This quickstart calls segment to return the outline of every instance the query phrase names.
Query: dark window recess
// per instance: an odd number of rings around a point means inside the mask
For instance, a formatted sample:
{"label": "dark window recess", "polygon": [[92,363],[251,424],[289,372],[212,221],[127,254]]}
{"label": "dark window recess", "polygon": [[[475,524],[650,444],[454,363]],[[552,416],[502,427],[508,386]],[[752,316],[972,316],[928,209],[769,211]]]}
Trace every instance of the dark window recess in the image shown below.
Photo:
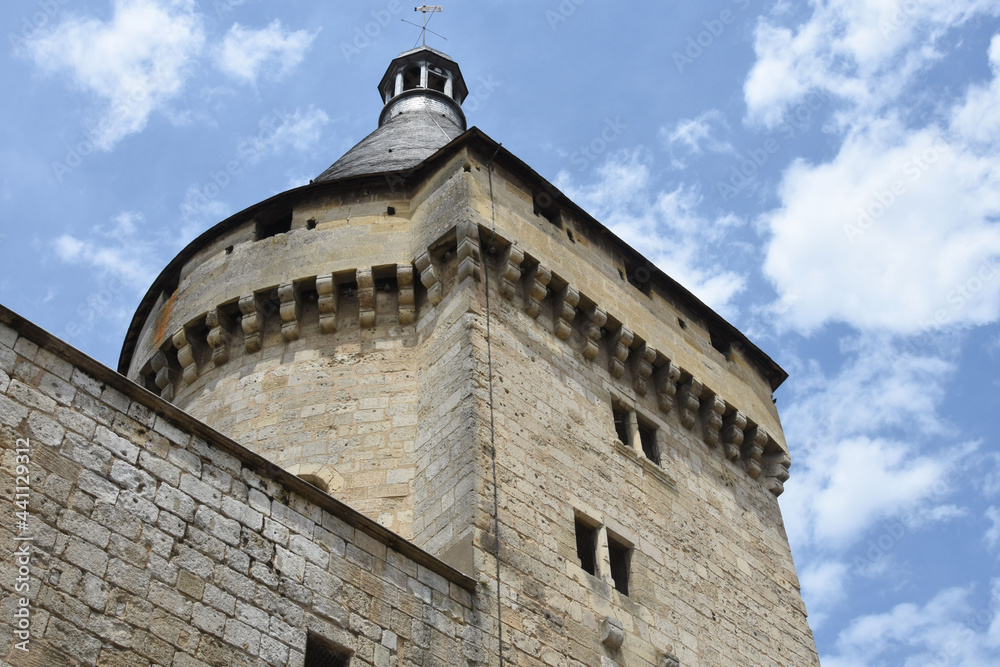
{"label": "dark window recess", "polygon": [[577,549],[577,555],[580,561],[582,569],[592,575],[596,575],[596,545],[597,529],[588,526],[577,517],[575,524]]}
{"label": "dark window recess", "polygon": [[651,292],[651,286],[652,270],[646,265],[641,263],[626,261],[625,266],[625,272],[627,281],[642,292],[648,296]]}
{"label": "dark window recess", "polygon": [[435,91],[443,93],[445,92],[446,81],[446,77],[441,74],[431,71],[428,72],[428,88]]}
{"label": "dark window recess", "polygon": [[658,465],[660,464],[659,453],[657,443],[657,432],[656,428],[644,424],[640,421],[638,425],[639,435],[643,451],[647,459]]}
{"label": "dark window recess", "polygon": [[404,72],[404,90],[411,90],[419,87],[421,78],[421,68],[419,67],[411,67]]}
{"label": "dark window recess", "polygon": [[631,555],[632,549],[618,541],[609,532],[608,537],[608,546],[611,572],[615,587],[618,591],[624,595],[629,595],[629,574]]}
{"label": "dark window recess", "polygon": [[552,197],[543,192],[536,194],[533,200],[534,204],[533,212],[537,216],[541,216],[557,227],[562,228],[562,223],[559,209],[554,202]]}
{"label": "dark window recess", "polygon": [[626,446],[630,446],[629,412],[613,406],[614,424],[616,433],[619,440]]}
{"label": "dark window recess", "polygon": [[388,206],[387,209],[387,215],[392,216],[396,215],[396,209],[392,206]]}
{"label": "dark window recess", "polygon": [[334,646],[309,633],[307,640],[304,667],[350,667],[351,655],[349,651]]}
{"label": "dark window recess", "polygon": [[291,230],[292,218],[292,213],[288,212],[286,215],[282,215],[260,219],[255,223],[255,240],[258,241],[275,236],[279,234],[286,233]]}
{"label": "dark window recess", "polygon": [[140,384],[146,389],[153,393],[159,395],[160,391],[155,382],[156,374],[151,368],[151,364],[147,362],[147,363],[140,371],[140,377],[142,381]]}
{"label": "dark window recess", "polygon": [[312,230],[316,229],[317,223],[318,222],[314,219],[309,219],[307,222],[307,229]]}
{"label": "dark window recess", "polygon": [[732,346],[731,341],[725,338],[713,330],[710,329],[710,337],[713,348],[720,352],[728,359],[730,358],[732,351]]}

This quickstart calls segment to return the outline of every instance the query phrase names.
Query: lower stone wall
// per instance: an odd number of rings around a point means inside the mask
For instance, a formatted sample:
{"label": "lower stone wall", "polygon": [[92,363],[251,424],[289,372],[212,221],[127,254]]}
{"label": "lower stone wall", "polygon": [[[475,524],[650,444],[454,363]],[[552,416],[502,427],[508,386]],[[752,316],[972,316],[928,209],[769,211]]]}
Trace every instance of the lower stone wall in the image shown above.
{"label": "lower stone wall", "polygon": [[0,662],[18,667],[77,665],[116,667],[303,666],[308,636],[313,635],[352,653],[351,667],[479,664],[490,641],[476,626],[489,616],[476,611],[475,582],[331,497],[209,429],[182,412],[0,307],[0,619]]}

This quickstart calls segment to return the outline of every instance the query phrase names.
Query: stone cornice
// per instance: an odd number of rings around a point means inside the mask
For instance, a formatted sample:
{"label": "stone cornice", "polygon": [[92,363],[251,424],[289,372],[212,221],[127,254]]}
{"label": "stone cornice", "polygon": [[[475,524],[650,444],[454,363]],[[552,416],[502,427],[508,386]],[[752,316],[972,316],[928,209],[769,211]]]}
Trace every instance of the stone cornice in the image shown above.
{"label": "stone cornice", "polygon": [[[469,278],[479,281],[483,270],[481,238],[492,238],[497,259],[495,273],[500,296],[511,303],[520,298],[526,317],[536,320],[549,300],[553,311],[552,336],[567,345],[575,344],[571,333],[578,331],[583,342],[577,351],[586,362],[593,362],[605,345],[608,380],[621,383],[640,397],[650,395],[664,417],[674,412],[683,428],[694,431],[698,425],[707,449],[744,469],[751,478],[760,480],[775,495],[782,494],[791,461],[783,447],[758,423],[721,395],[723,388],[709,387],[674,360],[670,351],[652,346],[651,332],[637,331],[616,316],[615,304],[596,304],[583,313],[578,304],[595,302],[517,244],[465,220],[446,232],[410,265],[396,265],[399,325],[412,325],[418,317],[412,285],[415,274],[427,291],[427,307],[432,308],[441,302],[446,286],[439,277],[448,261],[457,265],[457,285]],[[239,340],[239,335],[223,335],[222,304],[175,331],[149,360],[148,386],[157,386],[163,399],[172,401],[175,393],[193,382],[199,374],[229,361],[230,351],[220,349]],[[295,299],[300,285],[314,283],[320,306],[321,331],[329,333],[343,329],[337,318],[340,296],[335,275],[301,277],[276,288],[279,297],[283,288],[286,296],[275,299],[275,286],[264,286],[239,298],[239,325],[247,353],[259,352],[264,341],[262,333],[268,318],[281,318],[282,345],[296,338],[302,311]],[[372,268],[364,267],[354,270],[360,328],[371,328],[375,322],[375,287]],[[198,368],[190,347],[212,347],[211,358]],[[620,323],[608,332],[605,327],[610,319]],[[551,284],[562,286],[553,292]]]}

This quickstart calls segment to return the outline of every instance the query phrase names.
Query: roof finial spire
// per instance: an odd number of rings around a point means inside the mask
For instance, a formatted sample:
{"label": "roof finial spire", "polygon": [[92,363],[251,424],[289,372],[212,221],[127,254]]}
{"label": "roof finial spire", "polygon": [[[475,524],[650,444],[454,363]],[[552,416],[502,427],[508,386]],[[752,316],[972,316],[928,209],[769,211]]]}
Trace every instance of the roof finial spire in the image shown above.
{"label": "roof finial spire", "polygon": [[[426,41],[427,25],[429,21],[428,14],[442,12],[444,8],[440,5],[426,5],[426,4],[419,7],[415,7],[415,11],[423,12],[422,30],[421,37],[423,46],[426,47]],[[430,31],[434,34],[445,39],[447,39],[437,33]]]}

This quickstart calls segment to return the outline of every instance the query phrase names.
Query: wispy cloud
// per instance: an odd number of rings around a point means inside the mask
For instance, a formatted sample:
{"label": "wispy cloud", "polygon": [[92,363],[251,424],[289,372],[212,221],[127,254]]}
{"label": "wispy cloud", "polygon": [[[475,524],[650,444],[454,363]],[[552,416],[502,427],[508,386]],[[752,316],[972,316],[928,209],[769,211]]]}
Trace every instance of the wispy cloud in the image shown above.
{"label": "wispy cloud", "polygon": [[854,620],[837,638],[835,654],[822,656],[823,667],[863,667],[888,664],[885,659],[899,656],[900,649],[909,656],[906,665],[952,665],[963,667],[991,667],[996,664],[997,649],[1000,645],[1000,615],[1000,580],[993,580],[990,599],[984,604],[976,601],[972,588],[948,588],[940,591],[923,605],[909,603],[896,605],[889,612],[863,616]]}
{"label": "wispy cloud", "polygon": [[163,264],[163,257],[154,238],[146,238],[138,231],[143,231],[144,215],[133,210],[119,213],[108,225],[97,225],[83,235],[62,234],[53,240],[52,249],[57,257],[64,262],[93,269],[102,275],[114,277],[141,293],[152,281],[156,274],[156,268]]}
{"label": "wispy cloud", "polygon": [[674,124],[660,129],[660,135],[673,159],[674,168],[684,168],[686,156],[703,154],[704,152],[724,154],[734,154],[735,150],[729,141],[721,136],[729,133],[730,129],[725,117],[718,109],[711,109],[692,119],[681,119]]}
{"label": "wispy cloud", "polygon": [[27,43],[29,55],[40,68],[49,73],[67,75],[72,85],[93,95],[98,100],[97,117],[90,131],[90,140],[100,150],[110,150],[123,138],[144,129],[150,116],[181,92],[205,40],[201,19],[192,0],[114,0],[112,18],[107,21],[86,17],[68,17],[50,31],[41,34]]}
{"label": "wispy cloud", "polygon": [[283,29],[280,21],[276,19],[265,28],[257,30],[250,29],[238,24],[232,26],[215,55],[216,66],[224,73],[246,83],[255,84],[260,75],[276,80],[288,75],[304,58],[306,52],[318,33],[311,33],[305,30],[287,31]]}
{"label": "wispy cloud", "polygon": [[890,2],[875,0],[833,0],[810,3],[812,15],[799,26],[789,27],[772,18],[762,19],[755,32],[756,61],[747,79],[744,89],[750,119],[770,127],[777,125],[788,108],[801,102],[810,92],[821,91],[846,102],[847,115],[872,114],[899,100],[900,95],[909,90],[915,76],[943,56],[937,45],[950,30],[980,15],[1000,15],[1000,7],[992,0],[925,0],[918,2]]}
{"label": "wispy cloud", "polygon": [[991,526],[989,527],[984,535],[984,540],[987,546],[992,550],[996,549],[1000,544],[1000,507],[992,506],[985,511],[985,518],[991,522]]}
{"label": "wispy cloud", "polygon": [[848,358],[835,375],[825,374],[813,363],[796,370],[798,396],[782,411],[786,435],[802,454],[782,502],[790,538],[797,547],[823,553],[844,553],[881,521],[905,517],[913,530],[920,524],[909,517],[931,513],[940,521],[955,517],[955,512],[939,510],[976,445],[965,443],[946,444],[948,425],[940,420],[939,409],[955,367],[941,357],[909,351],[882,337],[859,336],[844,347]]}
{"label": "wispy cloud", "polygon": [[699,211],[702,197],[696,188],[683,185],[670,189],[658,189],[651,178],[652,157],[643,150],[624,150],[613,154],[594,171],[597,178],[587,183],[577,183],[568,172],[561,172],[556,179],[557,187],[586,208],[614,232],[648,258],[659,268],[681,283],[709,305],[725,315],[735,312],[732,300],[747,287],[745,276],[729,268],[720,255],[709,250],[732,229],[743,224],[742,220],[729,214],[709,220]]}
{"label": "wispy cloud", "polygon": [[201,183],[189,186],[181,203],[181,216],[185,223],[182,230],[186,237],[193,237],[196,232],[201,231],[206,223],[220,220],[233,212],[220,197],[233,182],[242,177],[244,170],[272,156],[293,150],[304,153],[314,151],[320,145],[324,130],[330,120],[325,112],[313,106],[303,109],[299,108],[290,114],[276,109],[264,116],[259,123],[259,130],[256,134],[242,138],[236,144],[233,156],[205,175]]}

